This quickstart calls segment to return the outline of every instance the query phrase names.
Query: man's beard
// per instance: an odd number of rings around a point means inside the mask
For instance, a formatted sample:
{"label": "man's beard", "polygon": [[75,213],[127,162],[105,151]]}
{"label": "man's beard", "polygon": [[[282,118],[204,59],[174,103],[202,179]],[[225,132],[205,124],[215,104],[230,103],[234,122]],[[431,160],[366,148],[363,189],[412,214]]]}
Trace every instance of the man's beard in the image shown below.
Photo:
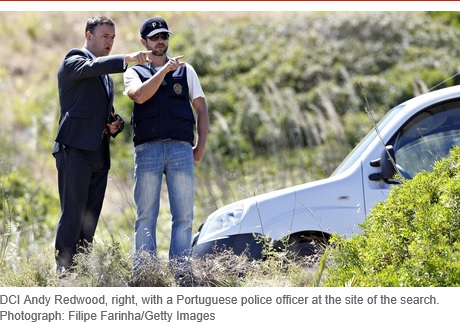
{"label": "man's beard", "polygon": [[166,45],[162,50],[154,48],[155,49],[151,49],[153,55],[156,56],[164,56],[167,52],[168,48]]}

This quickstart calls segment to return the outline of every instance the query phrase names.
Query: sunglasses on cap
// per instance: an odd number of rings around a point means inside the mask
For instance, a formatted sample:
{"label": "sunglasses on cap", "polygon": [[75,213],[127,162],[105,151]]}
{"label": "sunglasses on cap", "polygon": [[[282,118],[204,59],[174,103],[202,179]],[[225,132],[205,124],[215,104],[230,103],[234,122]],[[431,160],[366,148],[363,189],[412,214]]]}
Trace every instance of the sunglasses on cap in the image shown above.
{"label": "sunglasses on cap", "polygon": [[160,37],[164,40],[168,40],[170,36],[170,34],[165,32],[162,32],[158,33],[150,37],[147,38],[152,41],[157,41]]}

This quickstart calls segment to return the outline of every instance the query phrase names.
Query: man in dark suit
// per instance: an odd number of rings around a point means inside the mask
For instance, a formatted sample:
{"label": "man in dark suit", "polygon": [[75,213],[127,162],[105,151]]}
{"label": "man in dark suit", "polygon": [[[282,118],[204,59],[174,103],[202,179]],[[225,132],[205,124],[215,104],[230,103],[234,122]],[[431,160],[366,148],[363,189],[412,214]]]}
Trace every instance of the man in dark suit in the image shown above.
{"label": "man in dark suit", "polygon": [[125,71],[129,62],[144,64],[149,62],[146,51],[128,54],[110,55],[115,35],[115,24],[109,17],[97,16],[87,20],[85,32],[85,43],[83,49],[73,49],[68,52],[58,72],[58,86],[61,111],[58,130],[53,151],[58,172],[58,184],[60,199],[61,213],[55,240],[57,270],[58,274],[73,267],[73,259],[76,253],[85,249],[92,243],[105,195],[110,165],[110,137],[114,137],[123,130],[124,124],[122,118],[116,114],[113,105],[113,82],[109,75],[111,73],[121,73]]}

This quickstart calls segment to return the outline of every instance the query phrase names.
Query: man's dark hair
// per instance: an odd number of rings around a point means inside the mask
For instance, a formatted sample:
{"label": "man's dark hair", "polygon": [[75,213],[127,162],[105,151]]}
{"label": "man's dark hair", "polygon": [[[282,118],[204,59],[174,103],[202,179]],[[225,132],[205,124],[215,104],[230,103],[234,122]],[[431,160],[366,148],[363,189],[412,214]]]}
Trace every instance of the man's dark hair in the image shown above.
{"label": "man's dark hair", "polygon": [[88,19],[85,30],[85,35],[88,31],[92,34],[97,26],[105,24],[108,24],[112,26],[115,26],[115,24],[111,18],[106,16],[93,16]]}

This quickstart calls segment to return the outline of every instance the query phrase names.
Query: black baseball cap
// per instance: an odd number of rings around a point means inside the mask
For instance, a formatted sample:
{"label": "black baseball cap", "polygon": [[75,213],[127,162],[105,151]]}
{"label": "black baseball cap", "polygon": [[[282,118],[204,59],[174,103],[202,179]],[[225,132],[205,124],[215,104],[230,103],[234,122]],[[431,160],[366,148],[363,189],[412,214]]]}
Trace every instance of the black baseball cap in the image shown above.
{"label": "black baseball cap", "polygon": [[166,21],[163,18],[159,17],[152,17],[154,18],[147,19],[142,25],[140,30],[140,34],[142,38],[145,38],[150,37],[158,33],[163,32],[172,33],[168,28]]}

